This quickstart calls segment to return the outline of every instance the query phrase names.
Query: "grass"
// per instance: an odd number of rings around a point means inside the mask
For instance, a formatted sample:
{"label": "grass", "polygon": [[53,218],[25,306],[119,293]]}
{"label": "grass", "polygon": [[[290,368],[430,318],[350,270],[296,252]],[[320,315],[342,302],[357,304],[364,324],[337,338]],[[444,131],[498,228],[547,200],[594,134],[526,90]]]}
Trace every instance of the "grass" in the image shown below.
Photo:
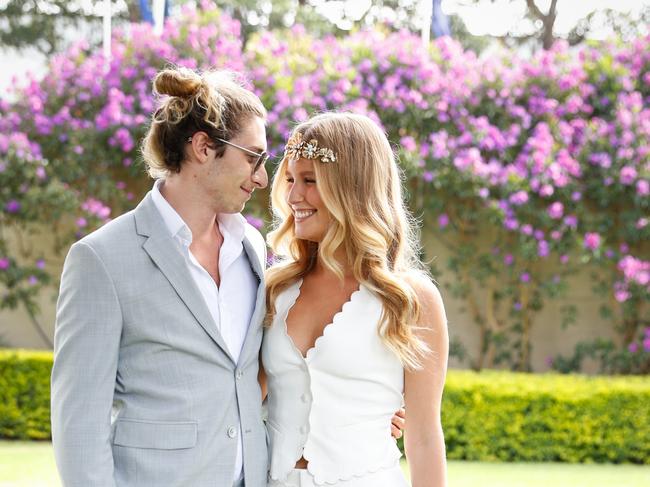
{"label": "grass", "polygon": [[[650,487],[650,466],[622,465],[577,465],[553,463],[549,464],[513,463],[493,463],[450,461],[448,467],[449,487],[613,487]],[[47,442],[20,442],[0,441],[0,487],[61,487],[57,476],[51,444]]]}
{"label": "grass", "polygon": [[0,487],[59,487],[60,483],[57,475],[52,448],[50,442],[24,442],[0,441]]}

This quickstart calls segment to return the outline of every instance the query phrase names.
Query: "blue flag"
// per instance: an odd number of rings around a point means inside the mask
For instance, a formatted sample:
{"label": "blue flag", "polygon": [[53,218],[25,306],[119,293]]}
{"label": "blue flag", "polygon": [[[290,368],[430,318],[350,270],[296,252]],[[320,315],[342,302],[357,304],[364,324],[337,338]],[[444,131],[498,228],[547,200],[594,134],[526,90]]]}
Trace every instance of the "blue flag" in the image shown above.
{"label": "blue flag", "polygon": [[441,0],[432,0],[433,3],[432,14],[431,30],[434,37],[450,36],[451,34],[448,19],[442,10],[441,5]]}
{"label": "blue flag", "polygon": [[[141,17],[142,20],[151,24],[154,24],[153,13],[149,0],[141,0],[139,1]],[[164,18],[168,18],[171,4],[171,0],[165,0]]]}

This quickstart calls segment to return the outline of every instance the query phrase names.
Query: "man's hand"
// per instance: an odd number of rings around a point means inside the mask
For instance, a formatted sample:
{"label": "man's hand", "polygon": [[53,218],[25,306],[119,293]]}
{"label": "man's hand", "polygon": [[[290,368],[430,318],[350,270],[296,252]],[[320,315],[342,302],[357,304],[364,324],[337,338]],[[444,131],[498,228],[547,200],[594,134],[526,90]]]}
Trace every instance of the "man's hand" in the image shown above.
{"label": "man's hand", "polygon": [[396,440],[402,437],[406,425],[405,408],[401,408],[397,411],[396,411],[391,421],[391,431],[392,435]]}

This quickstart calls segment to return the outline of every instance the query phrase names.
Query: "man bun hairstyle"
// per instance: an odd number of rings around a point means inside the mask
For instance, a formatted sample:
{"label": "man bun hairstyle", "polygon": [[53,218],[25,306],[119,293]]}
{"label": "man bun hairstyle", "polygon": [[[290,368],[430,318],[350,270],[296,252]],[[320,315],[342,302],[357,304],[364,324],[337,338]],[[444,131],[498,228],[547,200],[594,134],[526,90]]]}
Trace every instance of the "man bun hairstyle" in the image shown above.
{"label": "man bun hairstyle", "polygon": [[222,156],[226,146],[216,139],[231,140],[254,115],[266,119],[266,111],[259,98],[253,93],[242,86],[241,81],[234,73],[226,71],[208,71],[201,73],[185,67],[168,67],[158,72],[153,81],[153,93],[160,99],[159,107],[154,111],[149,129],[143,141],[142,152],[148,173],[154,178],[163,178],[172,173],[179,173],[186,156],[185,152],[188,138],[198,131],[206,132],[217,151],[217,157]]}

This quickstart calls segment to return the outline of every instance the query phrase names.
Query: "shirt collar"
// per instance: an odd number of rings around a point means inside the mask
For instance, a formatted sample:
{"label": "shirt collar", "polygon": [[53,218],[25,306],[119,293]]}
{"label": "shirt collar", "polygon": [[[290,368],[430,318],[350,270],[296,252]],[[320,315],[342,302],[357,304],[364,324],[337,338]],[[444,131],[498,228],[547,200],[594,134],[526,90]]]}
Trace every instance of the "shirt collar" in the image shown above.
{"label": "shirt collar", "polygon": [[[163,196],[159,190],[165,180],[157,178],[152,189],[152,199],[164,222],[172,237],[179,237],[189,245],[192,241],[192,234],[190,228],[167,200]],[[235,241],[241,243],[245,235],[246,220],[240,213],[232,214],[217,214],[217,220],[219,224],[219,229],[225,237],[230,237]]]}

